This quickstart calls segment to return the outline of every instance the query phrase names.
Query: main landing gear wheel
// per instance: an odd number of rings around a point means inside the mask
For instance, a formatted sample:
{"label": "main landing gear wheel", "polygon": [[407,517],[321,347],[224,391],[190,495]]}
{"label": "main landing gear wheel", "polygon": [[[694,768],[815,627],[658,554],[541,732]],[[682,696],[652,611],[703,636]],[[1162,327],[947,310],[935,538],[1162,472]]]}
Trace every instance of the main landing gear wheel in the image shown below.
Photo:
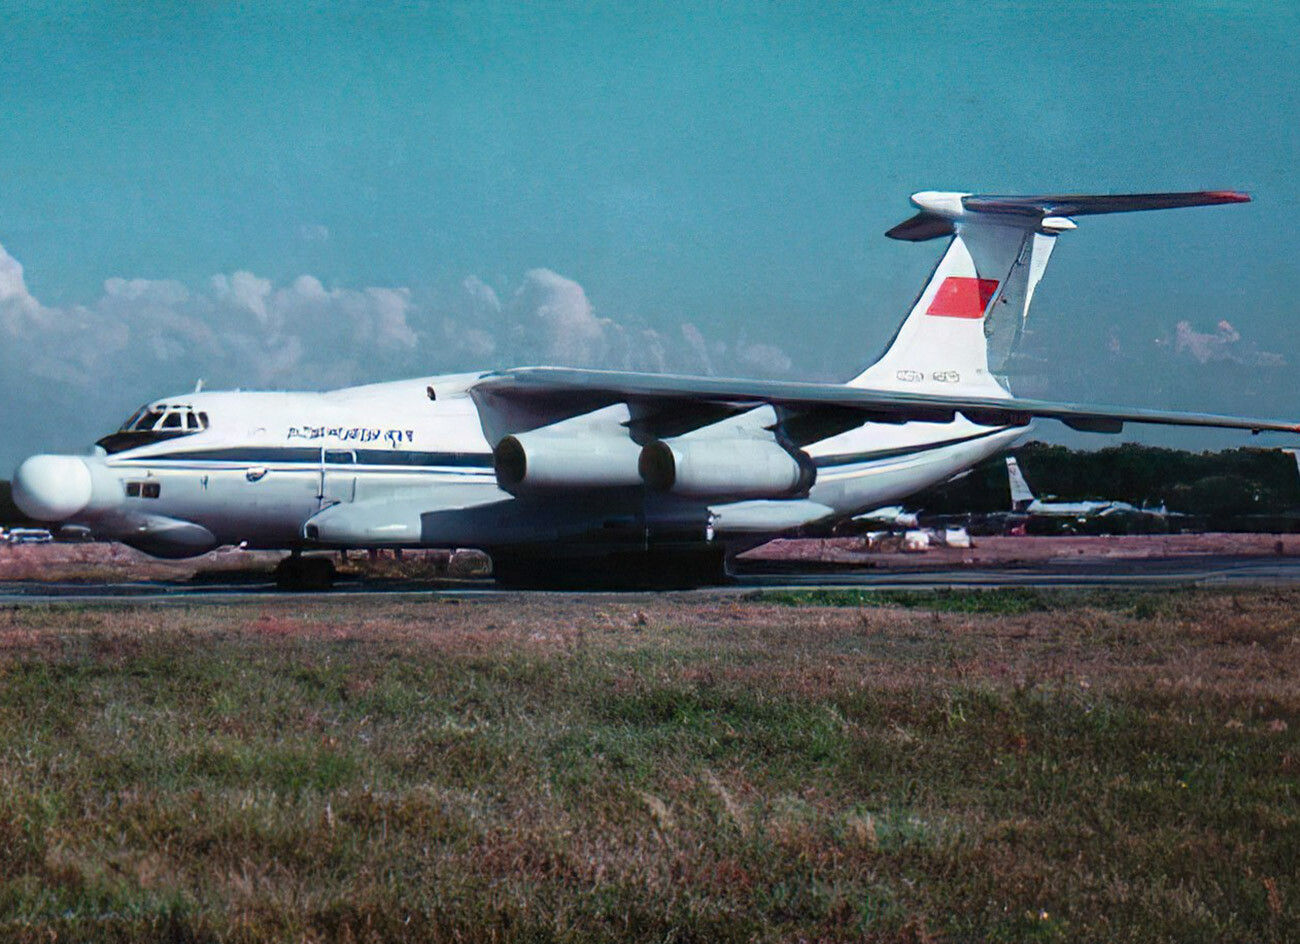
{"label": "main landing gear wheel", "polygon": [[295,553],[279,562],[275,571],[275,579],[277,587],[282,590],[301,591],[315,591],[332,589],[335,575],[335,567],[330,559],[322,557],[305,557]]}

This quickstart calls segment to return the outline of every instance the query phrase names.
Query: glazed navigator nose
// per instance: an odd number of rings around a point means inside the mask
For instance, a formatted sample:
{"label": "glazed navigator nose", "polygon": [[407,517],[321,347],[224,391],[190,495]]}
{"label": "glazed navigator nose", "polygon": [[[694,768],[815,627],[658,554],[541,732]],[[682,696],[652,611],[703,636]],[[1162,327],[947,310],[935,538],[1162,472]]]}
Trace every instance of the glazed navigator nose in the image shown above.
{"label": "glazed navigator nose", "polygon": [[16,470],[12,483],[12,498],[22,512],[33,519],[49,522],[65,520],[81,511],[90,501],[92,494],[92,480],[89,468],[82,459],[72,456],[50,455],[37,455],[27,459]]}

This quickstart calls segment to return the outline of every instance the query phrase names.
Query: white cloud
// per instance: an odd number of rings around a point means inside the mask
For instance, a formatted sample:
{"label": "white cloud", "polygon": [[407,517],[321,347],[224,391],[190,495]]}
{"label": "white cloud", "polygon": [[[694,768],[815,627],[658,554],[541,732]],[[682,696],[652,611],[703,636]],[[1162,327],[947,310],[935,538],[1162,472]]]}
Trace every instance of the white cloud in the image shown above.
{"label": "white cloud", "polygon": [[113,421],[102,410],[127,410],[139,401],[190,388],[202,376],[210,388],[322,389],[378,380],[522,364],[547,364],[678,372],[777,375],[791,370],[790,358],[778,348],[760,342],[711,340],[690,323],[669,334],[601,315],[580,283],[544,267],[527,271],[516,288],[504,291],[471,274],[449,294],[420,302],[407,287],[330,288],[310,274],[281,285],[247,271],[217,274],[196,290],[174,280],[109,278],[98,298],[86,305],[45,306],[29,292],[20,263],[0,248],[0,378],[11,459],[34,449],[55,447],[49,432],[55,426],[66,448],[98,438]]}
{"label": "white cloud", "polygon": [[707,344],[703,335],[695,325],[685,322],[680,329],[683,340],[687,347],[698,361],[700,366],[698,369],[700,373],[709,374],[714,374],[713,362]]}
{"label": "white cloud", "polygon": [[220,304],[252,313],[263,326],[271,328],[279,327],[271,323],[271,315],[267,305],[267,299],[273,287],[269,279],[260,278],[246,271],[238,271],[230,275],[219,274],[212,277],[211,282],[216,301]]}
{"label": "white cloud", "polygon": [[3,325],[6,331],[12,334],[18,333],[26,323],[39,318],[39,305],[27,289],[21,264],[5,252],[0,251],[0,317],[4,318]]}
{"label": "white cloud", "polygon": [[476,276],[471,275],[465,278],[461,284],[462,289],[469,302],[474,314],[481,316],[497,316],[501,311],[501,303],[495,290]]}
{"label": "white cloud", "polygon": [[789,372],[792,367],[792,360],[783,350],[773,345],[762,343],[750,343],[742,340],[737,346],[736,353],[741,364],[755,372],[767,375],[781,375]]}
{"label": "white cloud", "polygon": [[528,271],[510,304],[516,328],[522,330],[529,347],[536,345],[537,353],[547,362],[566,365],[577,364],[595,364],[607,361],[611,339],[608,335],[616,328],[611,321],[597,318],[583,288],[576,282],[548,269],[541,268]]}
{"label": "white cloud", "polygon": [[5,337],[5,384],[44,380],[75,389],[135,386],[141,399],[191,384],[198,375],[228,386],[314,387],[345,383],[385,370],[410,371],[409,355],[421,341],[408,320],[413,308],[409,291],[402,288],[326,289],[316,277],[302,276],[283,288],[246,271],[212,276],[205,291],[193,292],[179,281],[111,278],[92,304],[55,308],[44,306],[28,291],[20,264],[0,248],[0,329]]}
{"label": "white cloud", "polygon": [[1228,320],[1221,320],[1212,332],[1197,332],[1188,320],[1177,322],[1172,348],[1176,354],[1187,356],[1202,364],[1218,361],[1227,361],[1249,366],[1279,367],[1286,364],[1285,358],[1280,354],[1260,350],[1252,343],[1243,344],[1240,332]]}

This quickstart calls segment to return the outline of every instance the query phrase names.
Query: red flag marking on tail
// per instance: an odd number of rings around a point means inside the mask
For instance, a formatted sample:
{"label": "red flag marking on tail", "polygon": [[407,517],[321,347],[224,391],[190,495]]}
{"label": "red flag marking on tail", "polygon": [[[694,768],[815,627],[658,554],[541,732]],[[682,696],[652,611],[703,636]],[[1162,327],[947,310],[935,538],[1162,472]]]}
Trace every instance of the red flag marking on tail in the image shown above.
{"label": "red flag marking on tail", "polygon": [[966,277],[945,277],[925,314],[935,316],[974,319],[982,318],[987,305],[995,293],[999,284],[997,280]]}

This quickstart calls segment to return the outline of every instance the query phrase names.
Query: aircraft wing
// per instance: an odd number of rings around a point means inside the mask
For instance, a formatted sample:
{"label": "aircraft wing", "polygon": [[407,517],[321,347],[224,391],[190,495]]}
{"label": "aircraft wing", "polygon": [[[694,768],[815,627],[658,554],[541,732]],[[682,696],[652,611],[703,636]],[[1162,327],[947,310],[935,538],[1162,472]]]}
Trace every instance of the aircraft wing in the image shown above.
{"label": "aircraft wing", "polygon": [[485,375],[469,391],[477,399],[500,397],[524,407],[532,428],[578,413],[626,402],[665,415],[699,413],[701,426],[713,421],[707,407],[742,409],[752,405],[766,404],[800,414],[834,414],[853,426],[865,421],[901,423],[912,421],[951,422],[958,412],[974,423],[990,426],[1021,426],[1036,418],[1056,420],[1080,431],[1118,433],[1126,422],[1146,424],[1300,433],[1300,424],[1281,420],[1067,403],[1030,399],[908,393],[821,383],[731,379],[550,367],[515,368]]}

